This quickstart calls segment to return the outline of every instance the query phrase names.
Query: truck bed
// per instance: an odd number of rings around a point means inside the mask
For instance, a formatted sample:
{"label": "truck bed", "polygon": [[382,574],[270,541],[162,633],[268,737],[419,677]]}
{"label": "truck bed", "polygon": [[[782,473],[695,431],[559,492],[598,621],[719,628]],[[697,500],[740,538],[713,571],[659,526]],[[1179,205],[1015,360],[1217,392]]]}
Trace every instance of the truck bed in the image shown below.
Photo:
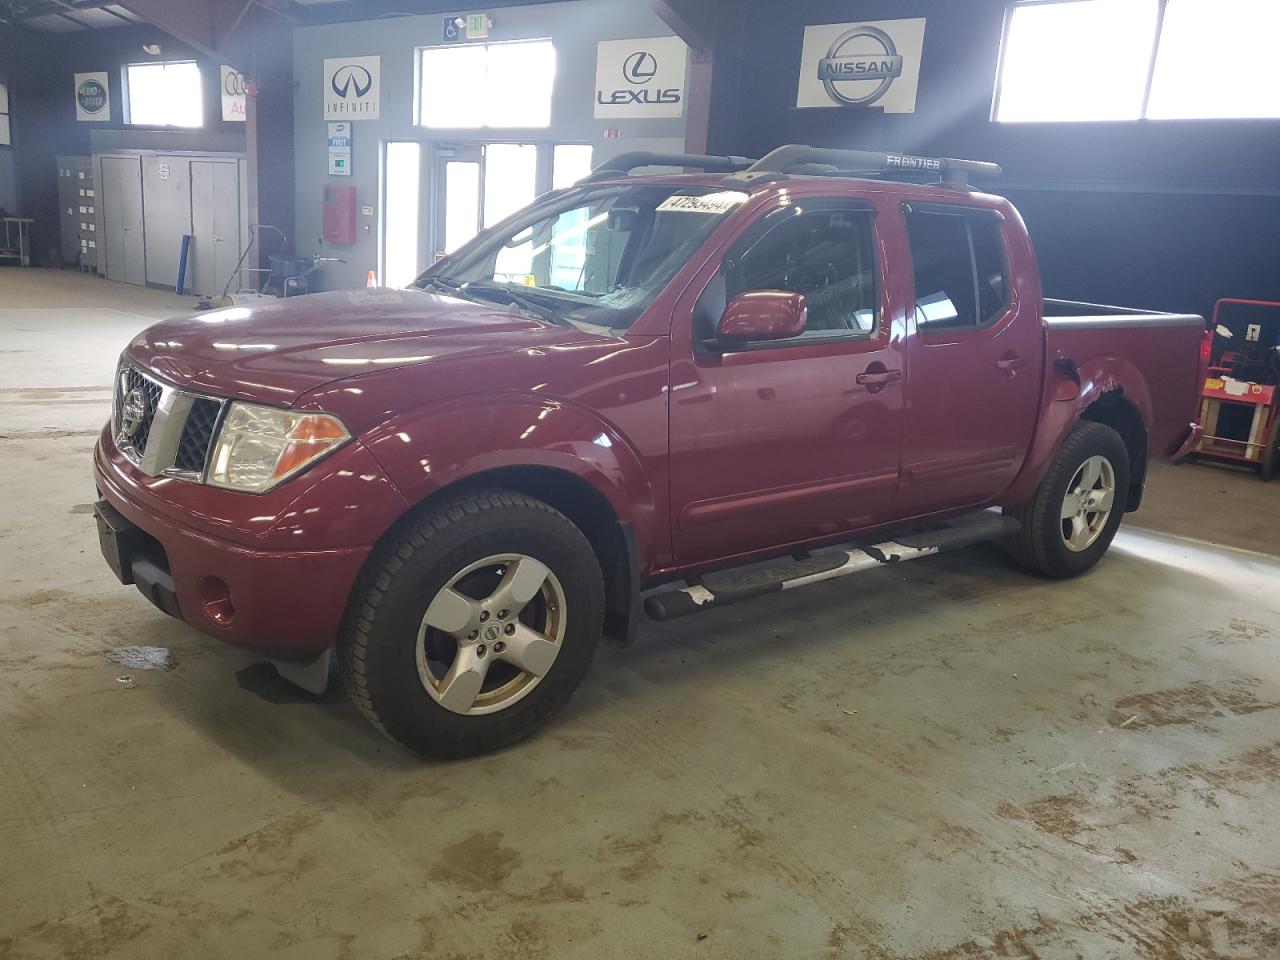
{"label": "truck bed", "polygon": [[1081,370],[1096,369],[1100,377],[1123,366],[1136,369],[1149,392],[1153,421],[1150,427],[1150,447],[1152,455],[1167,455],[1180,444],[1198,411],[1200,344],[1207,322],[1199,315],[1165,313],[1046,298],[1043,306],[1048,362],[1069,361]]}

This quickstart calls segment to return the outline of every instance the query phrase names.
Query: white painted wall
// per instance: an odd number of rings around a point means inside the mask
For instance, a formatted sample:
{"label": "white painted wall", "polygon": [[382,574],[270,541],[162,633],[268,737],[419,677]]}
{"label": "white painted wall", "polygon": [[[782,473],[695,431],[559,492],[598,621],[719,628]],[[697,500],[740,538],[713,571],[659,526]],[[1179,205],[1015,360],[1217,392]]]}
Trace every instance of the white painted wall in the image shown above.
{"label": "white painted wall", "polygon": [[[542,38],[552,38],[557,50],[557,71],[551,127],[536,130],[434,131],[414,126],[415,48],[441,44],[444,15],[437,14],[299,28],[294,34],[295,104],[296,227],[295,248],[302,255],[321,249],[324,255],[345,257],[350,263],[325,268],[326,287],[360,287],[377,262],[379,168],[382,143],[389,139],[473,141],[581,142],[594,144],[596,162],[625,150],[679,151],[684,146],[685,118],[594,120],[596,45],[599,40],[671,35],[671,31],[647,5],[631,0],[580,0],[576,2],[487,9],[496,22],[488,42]],[[323,59],[367,55],[381,56],[381,119],[353,122],[352,177],[328,177],[327,130],[323,115]],[[320,247],[322,186],[327,183],[349,183],[357,188],[358,205],[374,207],[375,217],[360,216],[356,245]],[[423,180],[424,219],[432,215],[433,185]],[[619,139],[604,139],[606,128],[620,131]],[[511,95],[520,95],[517,83]]]}

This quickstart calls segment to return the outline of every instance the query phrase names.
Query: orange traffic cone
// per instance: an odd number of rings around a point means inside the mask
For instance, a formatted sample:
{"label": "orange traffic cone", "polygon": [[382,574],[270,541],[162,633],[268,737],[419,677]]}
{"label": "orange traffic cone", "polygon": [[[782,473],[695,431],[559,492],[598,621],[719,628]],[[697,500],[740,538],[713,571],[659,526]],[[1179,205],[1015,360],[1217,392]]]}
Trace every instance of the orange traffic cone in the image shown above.
{"label": "orange traffic cone", "polygon": [[367,277],[366,288],[375,288],[378,286],[375,271],[371,269],[368,272]]}

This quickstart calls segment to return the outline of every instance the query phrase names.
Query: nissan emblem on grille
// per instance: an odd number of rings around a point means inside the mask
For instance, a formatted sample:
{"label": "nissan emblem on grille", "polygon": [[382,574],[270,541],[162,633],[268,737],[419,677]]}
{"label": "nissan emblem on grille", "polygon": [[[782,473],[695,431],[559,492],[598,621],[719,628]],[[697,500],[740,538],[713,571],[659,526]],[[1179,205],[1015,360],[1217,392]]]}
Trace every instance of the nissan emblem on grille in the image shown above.
{"label": "nissan emblem on grille", "polygon": [[135,432],[143,421],[147,413],[147,399],[142,387],[134,387],[127,394],[122,404],[120,418],[120,429],[118,437],[118,443],[123,446],[132,442]]}

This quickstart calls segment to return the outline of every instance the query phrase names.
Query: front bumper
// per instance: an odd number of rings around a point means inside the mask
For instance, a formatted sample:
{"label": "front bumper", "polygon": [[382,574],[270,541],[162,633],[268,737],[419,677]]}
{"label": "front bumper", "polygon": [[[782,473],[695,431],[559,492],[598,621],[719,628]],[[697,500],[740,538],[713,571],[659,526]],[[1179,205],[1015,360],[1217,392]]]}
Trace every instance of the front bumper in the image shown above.
{"label": "front bumper", "polygon": [[347,546],[331,549],[286,550],[251,547],[202,532],[164,515],[160,509],[126,493],[127,481],[100,443],[94,457],[94,478],[102,499],[95,509],[103,555],[122,583],[134,583],[158,608],[209,635],[277,659],[302,662],[316,658],[335,642],[350,593],[372,546]]}

